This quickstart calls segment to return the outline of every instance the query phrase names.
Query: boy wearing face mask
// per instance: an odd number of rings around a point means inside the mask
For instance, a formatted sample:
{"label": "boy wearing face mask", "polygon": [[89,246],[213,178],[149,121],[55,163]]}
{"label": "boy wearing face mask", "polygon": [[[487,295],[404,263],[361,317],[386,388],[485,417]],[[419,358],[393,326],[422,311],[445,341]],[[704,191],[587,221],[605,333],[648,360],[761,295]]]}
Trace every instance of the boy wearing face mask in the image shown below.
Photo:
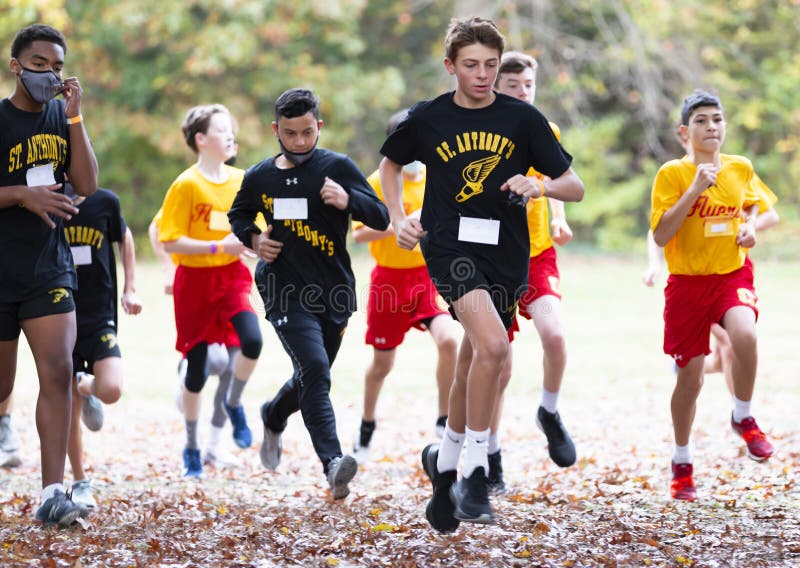
{"label": "boy wearing face mask", "polygon": [[[9,97],[0,101],[0,159],[9,166],[0,169],[0,239],[5,253],[0,256],[0,400],[6,400],[13,390],[19,334],[24,331],[36,363],[40,386],[36,417],[40,437],[42,472],[42,504],[35,517],[46,525],[69,526],[85,510],[70,499],[63,490],[63,478],[70,420],[72,365],[72,352],[76,337],[75,304],[71,294],[77,286],[76,273],[62,223],[78,212],[63,191],[64,174],[68,173],[78,195],[89,196],[97,190],[97,163],[81,118],[81,87],[76,77],[61,78],[66,52],[66,41],[60,32],[49,26],[37,24],[19,30],[12,43],[10,69],[16,77],[15,89]],[[52,100],[60,93],[64,100]]]}
{"label": "boy wearing face mask", "polygon": [[[273,326],[293,364],[294,373],[272,400],[262,406],[261,415],[264,426],[264,438],[260,452],[263,465],[272,471],[279,465],[282,448],[281,436],[290,415],[300,410],[334,498],[340,500],[349,494],[349,484],[358,469],[353,456],[343,456],[336,429],[335,416],[329,395],[331,384],[330,368],[336,357],[350,316],[356,307],[354,277],[346,247],[346,239],[351,217],[376,230],[385,230],[388,225],[388,211],[349,157],[317,147],[322,122],[319,118],[318,100],[310,90],[295,88],[285,92],[276,100],[273,127],[282,154],[266,159],[247,170],[228,216],[235,235],[260,258],[256,271],[256,281],[263,300],[267,318]],[[254,222],[260,211],[269,224],[263,233]]]}
{"label": "boy wearing face mask", "polygon": [[[353,236],[356,243],[369,243],[369,250],[377,264],[371,273],[367,309],[366,343],[373,346],[373,359],[365,373],[364,407],[361,424],[354,445],[354,455],[361,464],[369,458],[371,440],[376,426],[375,416],[378,398],[385,379],[393,368],[397,348],[402,342],[407,331],[413,327],[424,331],[429,330],[438,350],[436,376],[438,391],[438,417],[436,423],[436,434],[441,439],[447,417],[449,391],[454,378],[458,339],[458,327],[435,288],[426,268],[424,259],[418,246],[411,250],[404,250],[398,246],[391,225],[386,231],[376,231],[360,223],[353,223]],[[418,216],[422,206],[426,179],[424,165],[420,162],[413,162],[403,167],[403,203],[406,214]],[[407,116],[408,110],[404,109],[392,116],[386,128],[388,137]],[[382,200],[383,198],[379,173],[375,171],[367,180]]]}

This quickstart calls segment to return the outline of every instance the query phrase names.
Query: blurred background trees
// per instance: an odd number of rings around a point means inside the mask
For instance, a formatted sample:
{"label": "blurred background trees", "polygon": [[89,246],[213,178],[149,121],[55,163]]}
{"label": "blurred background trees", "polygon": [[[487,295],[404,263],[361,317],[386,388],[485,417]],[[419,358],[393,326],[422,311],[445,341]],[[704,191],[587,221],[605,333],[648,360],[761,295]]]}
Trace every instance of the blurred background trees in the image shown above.
{"label": "blurred background trees", "polygon": [[[308,86],[317,92],[322,100],[323,146],[350,154],[367,175],[377,166],[386,120],[395,110],[454,87],[441,65],[443,34],[452,15],[480,14],[494,19],[506,35],[508,48],[528,52],[539,60],[537,106],[562,129],[562,139],[587,187],[586,200],[567,209],[579,242],[605,251],[641,250],[648,221],[650,187],[658,165],[682,153],[674,135],[681,99],[696,87],[718,91],[726,110],[729,134],[724,151],[748,155],[767,184],[780,196],[781,225],[764,236],[771,254],[797,257],[800,232],[800,54],[800,0],[505,0],[489,1],[463,0],[188,0],[183,2],[134,0],[0,0],[0,38],[6,51],[19,27],[39,21],[60,28],[68,38],[67,74],[79,76],[84,89],[84,115],[100,164],[100,183],[120,194],[127,221],[141,237],[172,179],[194,159],[178,129],[189,106],[220,101],[231,109],[240,124],[238,166],[245,167],[279,150],[270,128],[275,97],[289,86]],[[14,81],[6,66],[0,77],[1,96],[10,94]]]}

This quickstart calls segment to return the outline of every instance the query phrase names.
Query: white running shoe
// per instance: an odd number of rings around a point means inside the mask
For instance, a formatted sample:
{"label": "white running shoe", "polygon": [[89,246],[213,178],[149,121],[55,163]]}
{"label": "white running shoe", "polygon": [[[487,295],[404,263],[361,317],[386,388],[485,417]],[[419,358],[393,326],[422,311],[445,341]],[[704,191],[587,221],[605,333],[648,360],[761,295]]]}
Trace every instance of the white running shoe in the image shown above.
{"label": "white running shoe", "polygon": [[90,479],[84,479],[73,484],[71,492],[71,498],[74,503],[90,511],[94,510],[98,506],[93,493]]}
{"label": "white running shoe", "polygon": [[204,466],[208,465],[213,467],[222,469],[235,468],[241,465],[240,461],[232,454],[218,448],[215,449],[207,448],[202,452],[202,462]]}

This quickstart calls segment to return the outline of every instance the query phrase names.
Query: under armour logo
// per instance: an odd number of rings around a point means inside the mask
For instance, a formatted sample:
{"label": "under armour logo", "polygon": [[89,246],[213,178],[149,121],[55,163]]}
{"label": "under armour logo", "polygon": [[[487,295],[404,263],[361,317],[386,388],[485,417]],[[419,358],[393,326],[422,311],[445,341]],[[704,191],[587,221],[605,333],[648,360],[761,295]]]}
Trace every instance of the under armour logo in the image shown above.
{"label": "under armour logo", "polygon": [[284,316],[283,318],[279,318],[279,319],[275,321],[274,325],[279,326],[288,323],[288,316]]}
{"label": "under armour logo", "polygon": [[676,355],[673,355],[674,360],[679,361],[679,360],[683,360],[683,356],[679,354],[674,354]]}
{"label": "under armour logo", "polygon": [[286,180],[286,184],[287,186],[292,185],[297,185],[298,183],[298,178],[294,177],[295,178],[287,178]]}
{"label": "under armour logo", "polygon": [[387,341],[385,337],[379,337],[375,338],[375,344],[386,344]]}

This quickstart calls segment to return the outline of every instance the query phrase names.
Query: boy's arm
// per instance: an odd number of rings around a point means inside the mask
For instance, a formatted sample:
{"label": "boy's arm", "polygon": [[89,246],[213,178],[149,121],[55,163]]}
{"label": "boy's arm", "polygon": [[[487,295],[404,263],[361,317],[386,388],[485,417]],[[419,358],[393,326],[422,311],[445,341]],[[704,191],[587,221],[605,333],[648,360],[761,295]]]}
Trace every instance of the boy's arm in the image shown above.
{"label": "boy's arm", "polygon": [[123,240],[120,246],[124,278],[124,286],[121,301],[122,306],[125,312],[130,315],[134,315],[139,314],[142,310],[142,304],[136,293],[135,276],[135,264],[136,262],[134,240],[130,229],[126,227]]}
{"label": "boy's arm", "polygon": [[560,246],[567,244],[573,238],[573,233],[567,222],[566,217],[564,203],[558,199],[548,198],[551,216],[551,222],[550,222],[553,241]]}
{"label": "boy's arm", "polygon": [[[338,164],[337,177],[342,183],[347,201],[343,207],[332,204],[342,210],[349,210],[354,220],[360,222],[373,229],[380,231],[385,230],[389,224],[389,216],[387,208],[361,173],[359,169],[351,159],[347,158]],[[337,183],[326,177],[326,185],[331,182]],[[325,189],[323,187],[323,198]]]}
{"label": "boy's arm", "polygon": [[756,233],[758,214],[758,205],[756,204],[750,207],[745,213],[746,221],[740,225],[737,237],[737,243],[743,247],[748,248],[753,248],[756,244]]}
{"label": "boy's arm", "polygon": [[175,273],[175,266],[170,256],[166,251],[158,236],[158,228],[154,220],[148,226],[148,235],[152,250],[158,260],[165,278],[164,283],[164,290],[165,294],[171,295],[173,291],[173,285]]}
{"label": "boy's arm", "polygon": [[419,219],[405,216],[402,198],[403,185],[402,180],[402,165],[395,162],[384,156],[379,167],[381,187],[382,187],[392,226],[393,226],[398,245],[402,248],[409,250],[413,249],[419,241],[426,233],[423,229]]}
{"label": "boy's arm", "polygon": [[386,230],[380,231],[369,227],[365,225],[361,225],[358,227],[353,229],[352,233],[354,242],[359,243],[366,243],[371,242],[385,238],[394,234],[394,233],[391,223]]}
{"label": "boy's arm", "polygon": [[774,208],[769,208],[766,212],[759,214],[756,220],[756,231],[762,231],[772,227],[776,225],[779,221],[779,216],[777,212]]}
{"label": "boy's arm", "polygon": [[266,230],[262,231],[255,222],[259,210],[252,205],[249,188],[250,180],[246,173],[241,186],[235,197],[232,206],[228,213],[228,217],[232,232],[246,248],[252,249],[261,260],[269,263],[274,261],[280,253],[283,245],[280,241],[276,241],[270,237],[272,225],[268,224]]}
{"label": "boy's arm", "polygon": [[[85,196],[92,195],[97,189],[98,165],[87,133],[84,127],[83,119],[68,125],[70,145],[70,166],[68,172],[70,182],[78,195]],[[64,80],[64,86],[62,92],[65,102],[64,109],[67,119],[74,119],[81,116],[81,105],[82,91],[78,79],[74,77],[70,77]]]}
{"label": "boy's arm", "polygon": [[712,164],[705,163],[697,165],[697,172],[693,181],[687,190],[670,209],[665,212],[659,220],[657,225],[653,230],[654,241],[660,247],[664,247],[679,230],[692,206],[697,199],[705,190],[716,182],[717,168]]}
{"label": "boy's arm", "polygon": [[642,277],[644,284],[649,287],[653,287],[660,274],[662,269],[663,257],[663,251],[655,242],[652,231],[648,229],[647,238],[647,247],[648,267]]}

